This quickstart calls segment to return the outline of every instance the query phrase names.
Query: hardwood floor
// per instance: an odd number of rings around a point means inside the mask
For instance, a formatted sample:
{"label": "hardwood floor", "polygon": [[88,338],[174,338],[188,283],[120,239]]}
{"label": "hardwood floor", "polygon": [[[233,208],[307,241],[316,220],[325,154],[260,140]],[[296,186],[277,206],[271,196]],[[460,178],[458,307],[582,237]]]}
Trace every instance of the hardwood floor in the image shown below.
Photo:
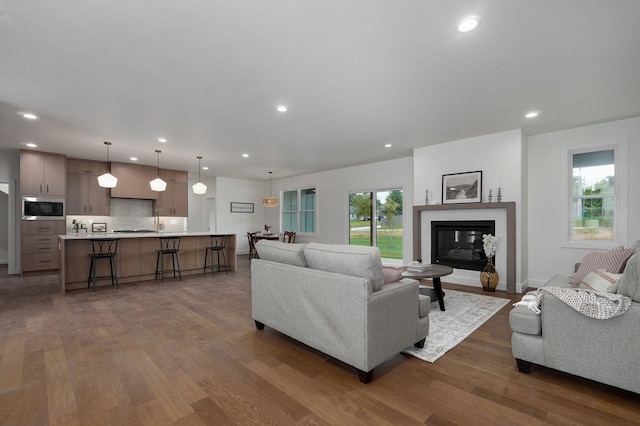
{"label": "hardwood floor", "polygon": [[[249,259],[239,257],[239,272],[183,277],[183,281],[165,280],[164,286],[155,281],[121,285],[119,291],[109,287],[58,294],[55,276],[28,277],[0,276],[0,425],[138,425],[315,424],[354,425],[358,424],[431,425],[640,424],[639,395],[534,365],[531,375],[520,374],[510,353],[509,304],[468,338],[433,364],[399,354],[377,368],[370,385],[360,383],[354,370],[268,328],[258,332],[251,317]],[[481,293],[481,289],[445,284],[446,288]],[[506,293],[496,292],[494,296],[510,298]]]}

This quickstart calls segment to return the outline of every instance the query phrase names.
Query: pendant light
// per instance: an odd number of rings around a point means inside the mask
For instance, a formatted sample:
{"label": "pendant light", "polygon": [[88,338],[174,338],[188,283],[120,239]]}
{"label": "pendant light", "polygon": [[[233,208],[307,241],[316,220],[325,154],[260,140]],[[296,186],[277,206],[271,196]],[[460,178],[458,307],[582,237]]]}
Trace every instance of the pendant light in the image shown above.
{"label": "pendant light", "polygon": [[271,208],[273,207],[277,207],[279,204],[278,198],[271,195],[271,177],[272,173],[273,172],[269,171],[270,187],[269,195],[268,197],[264,197],[262,201],[263,206]]}
{"label": "pendant light", "polygon": [[111,144],[111,142],[105,141],[104,143],[107,148],[107,172],[101,175],[97,178],[100,187],[107,188],[112,188],[116,187],[118,179],[110,173],[109,152],[109,147]]}
{"label": "pendant light", "polygon": [[202,156],[197,156],[198,162],[198,182],[192,186],[193,192],[194,194],[198,195],[202,195],[206,194],[207,188],[207,186],[201,182],[200,172],[201,170],[201,164],[200,162],[202,158]]}
{"label": "pendant light", "polygon": [[158,192],[162,192],[166,190],[167,183],[160,178],[159,173],[159,156],[161,152],[161,150],[154,150],[156,151],[158,160],[157,161],[157,178],[154,179],[150,181],[150,184],[151,190]]}

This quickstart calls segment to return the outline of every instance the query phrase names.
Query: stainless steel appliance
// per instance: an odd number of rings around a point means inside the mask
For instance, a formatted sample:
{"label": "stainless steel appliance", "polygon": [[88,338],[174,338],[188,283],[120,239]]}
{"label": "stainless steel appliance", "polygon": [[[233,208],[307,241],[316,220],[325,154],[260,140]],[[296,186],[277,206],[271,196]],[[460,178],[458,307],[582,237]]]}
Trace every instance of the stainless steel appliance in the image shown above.
{"label": "stainless steel appliance", "polygon": [[29,197],[22,197],[22,220],[65,220],[65,200],[61,198]]}

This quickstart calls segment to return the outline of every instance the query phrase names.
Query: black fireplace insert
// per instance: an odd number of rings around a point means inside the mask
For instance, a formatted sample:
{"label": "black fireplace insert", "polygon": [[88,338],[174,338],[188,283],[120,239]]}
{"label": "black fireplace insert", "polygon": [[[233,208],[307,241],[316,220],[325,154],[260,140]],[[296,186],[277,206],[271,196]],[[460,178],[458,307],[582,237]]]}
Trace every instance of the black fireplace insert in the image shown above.
{"label": "black fireplace insert", "polygon": [[484,253],[482,235],[487,234],[495,235],[495,220],[478,221],[431,221],[431,263],[447,265],[454,268],[481,271],[487,262],[487,258]]}

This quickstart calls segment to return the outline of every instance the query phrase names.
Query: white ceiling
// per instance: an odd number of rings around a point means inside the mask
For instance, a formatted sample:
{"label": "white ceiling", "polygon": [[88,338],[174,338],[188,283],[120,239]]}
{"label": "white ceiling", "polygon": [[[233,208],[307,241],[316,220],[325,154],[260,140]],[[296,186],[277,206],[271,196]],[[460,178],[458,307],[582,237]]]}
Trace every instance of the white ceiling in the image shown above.
{"label": "white ceiling", "polygon": [[[120,162],[137,155],[140,163],[156,165],[155,149],[161,149],[160,167],[184,169],[197,174],[197,155],[205,157],[202,163],[211,169],[202,175],[268,180],[268,170],[276,178],[410,156],[412,148],[518,128],[533,134],[640,115],[640,1],[634,0],[430,0],[128,0],[0,0],[0,148],[24,148],[25,142],[35,142],[40,150],[99,160],[107,158],[103,140],[111,141],[110,160]],[[457,33],[456,22],[471,13],[481,18],[480,27],[470,34]],[[26,120],[17,113],[27,111],[38,114],[39,120]],[[541,110],[540,116],[532,120],[523,118],[529,110]],[[284,103],[290,110],[283,114],[274,109]],[[160,135],[170,140],[164,145],[156,141]]]}

